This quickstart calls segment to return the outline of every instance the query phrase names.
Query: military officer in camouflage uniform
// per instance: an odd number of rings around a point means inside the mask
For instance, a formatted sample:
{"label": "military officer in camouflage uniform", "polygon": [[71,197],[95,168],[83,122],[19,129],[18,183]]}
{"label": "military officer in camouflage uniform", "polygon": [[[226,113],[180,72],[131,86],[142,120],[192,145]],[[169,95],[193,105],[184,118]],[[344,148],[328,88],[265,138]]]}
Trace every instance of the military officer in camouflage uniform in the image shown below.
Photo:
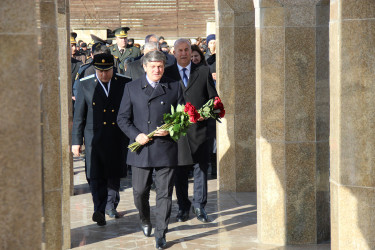
{"label": "military officer in camouflage uniform", "polygon": [[127,35],[128,37],[127,31],[130,29],[127,27],[123,27],[114,30],[115,35],[116,39],[116,44],[111,48],[111,52],[117,62],[118,66],[118,71],[121,75],[125,73],[125,69],[124,65],[127,58],[134,58],[139,57],[141,53],[140,52],[139,48],[135,47],[133,47],[127,48]]}

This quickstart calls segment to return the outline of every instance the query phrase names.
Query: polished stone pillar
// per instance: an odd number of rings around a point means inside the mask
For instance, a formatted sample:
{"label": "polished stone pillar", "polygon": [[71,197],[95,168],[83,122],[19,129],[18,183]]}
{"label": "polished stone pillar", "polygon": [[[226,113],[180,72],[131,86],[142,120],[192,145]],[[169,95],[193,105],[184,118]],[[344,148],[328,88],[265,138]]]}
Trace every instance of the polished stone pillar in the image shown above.
{"label": "polished stone pillar", "polygon": [[13,1],[0,1],[0,90],[0,98],[2,105],[0,112],[0,193],[1,200],[0,211],[0,249],[41,249],[42,245],[42,183],[42,171],[40,113],[40,80],[38,76],[39,69],[38,54],[38,39],[35,1],[13,0]]}
{"label": "polished stone pillar", "polygon": [[219,189],[225,191],[243,192],[246,191],[256,191],[256,155],[255,132],[255,42],[254,9],[252,1],[219,0],[215,1],[216,5],[217,36],[216,40],[217,46],[217,86],[218,92],[225,106],[226,114],[223,123],[217,125],[218,181]]}
{"label": "polished stone pillar", "polygon": [[331,122],[330,136],[331,170],[330,174],[332,230],[331,245],[333,250],[360,249],[375,249],[375,170],[374,166],[375,150],[375,48],[375,2],[370,0],[354,1],[331,0],[330,25],[330,78],[331,96],[330,100],[331,108],[330,116]]}
{"label": "polished stone pillar", "polygon": [[57,16],[58,34],[59,56],[59,68],[60,90],[61,123],[62,147],[62,162],[63,172],[62,170],[63,190],[62,205],[63,209],[62,213],[63,233],[63,249],[69,249],[71,240],[70,235],[70,197],[73,193],[74,188],[73,183],[73,160],[71,152],[71,137],[72,115],[72,104],[71,95],[72,91],[71,78],[71,60],[70,62],[71,54],[70,43],[69,0],[58,0],[58,9]]}
{"label": "polished stone pillar", "polygon": [[329,169],[328,142],[329,121],[328,84],[328,24],[329,8],[328,1],[312,0],[254,0],[256,11],[256,104],[257,181],[258,237],[260,242],[274,244],[304,244],[315,243],[329,238],[329,186],[328,173]]}
{"label": "polished stone pillar", "polygon": [[61,249],[63,244],[62,209],[62,154],[61,121],[60,99],[59,76],[59,68],[57,20],[57,0],[39,0],[40,18],[41,48],[40,52],[41,61],[40,71],[42,87],[42,123],[43,163],[43,200],[44,222],[44,240],[46,249]]}

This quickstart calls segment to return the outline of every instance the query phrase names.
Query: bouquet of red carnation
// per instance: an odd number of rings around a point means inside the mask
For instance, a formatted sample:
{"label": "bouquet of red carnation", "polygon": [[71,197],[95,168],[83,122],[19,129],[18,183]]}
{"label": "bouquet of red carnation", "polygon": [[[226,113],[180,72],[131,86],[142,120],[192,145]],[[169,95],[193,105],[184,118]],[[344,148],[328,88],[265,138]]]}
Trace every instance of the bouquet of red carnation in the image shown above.
{"label": "bouquet of red carnation", "polygon": [[[172,105],[171,108],[171,113],[165,114],[163,118],[165,123],[165,124],[155,130],[146,136],[150,137],[149,138],[153,137],[156,131],[161,130],[168,130],[170,135],[173,140],[177,141],[181,136],[185,136],[187,130],[192,123],[196,123],[200,117],[200,115],[197,111],[195,107],[189,102],[185,105],[177,104],[176,111]],[[142,145],[137,142],[134,142],[127,147],[131,150],[131,152],[137,151]]]}
{"label": "bouquet of red carnation", "polygon": [[221,123],[220,118],[223,118],[225,115],[225,111],[224,106],[219,97],[215,97],[214,99],[211,99],[198,110],[198,113],[204,118],[212,118]]}

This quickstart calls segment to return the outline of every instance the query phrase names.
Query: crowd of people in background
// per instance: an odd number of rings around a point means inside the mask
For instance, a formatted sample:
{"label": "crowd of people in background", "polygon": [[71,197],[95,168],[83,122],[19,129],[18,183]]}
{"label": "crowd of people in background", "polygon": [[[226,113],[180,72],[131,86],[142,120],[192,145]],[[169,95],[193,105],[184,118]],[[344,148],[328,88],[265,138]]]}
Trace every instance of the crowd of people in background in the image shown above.
{"label": "crowd of people in background", "polygon": [[[71,33],[72,99],[74,107],[72,137],[72,153],[79,157],[85,144],[85,167],[86,177],[93,197],[94,209],[92,220],[100,226],[106,226],[106,215],[112,218],[121,218],[116,209],[120,201],[120,178],[132,174],[132,181],[134,202],[138,210],[141,230],[146,237],[151,237],[152,225],[149,202],[150,192],[154,188],[156,195],[156,220],[154,233],[157,250],[167,248],[166,235],[171,214],[172,194],[175,187],[179,211],[176,216],[176,221],[182,223],[188,221],[190,209],[196,218],[203,223],[210,222],[206,211],[208,170],[211,165],[211,176],[216,176],[216,120],[200,118],[197,123],[192,124],[186,134],[176,142],[172,140],[167,130],[157,130],[152,139],[146,135],[163,125],[163,115],[170,112],[172,106],[189,102],[198,109],[208,101],[218,96],[216,89],[216,53],[215,34],[210,35],[205,39],[177,39],[171,47],[163,37],[152,34],[146,36],[143,45],[135,43],[133,38],[128,39],[128,26],[113,30],[115,44],[110,40],[105,40],[93,35],[91,44],[81,40],[76,43],[77,33]],[[188,194],[188,177],[194,177],[193,199],[190,201]],[[127,146],[134,141],[142,145],[139,151],[134,152],[127,150]]]}

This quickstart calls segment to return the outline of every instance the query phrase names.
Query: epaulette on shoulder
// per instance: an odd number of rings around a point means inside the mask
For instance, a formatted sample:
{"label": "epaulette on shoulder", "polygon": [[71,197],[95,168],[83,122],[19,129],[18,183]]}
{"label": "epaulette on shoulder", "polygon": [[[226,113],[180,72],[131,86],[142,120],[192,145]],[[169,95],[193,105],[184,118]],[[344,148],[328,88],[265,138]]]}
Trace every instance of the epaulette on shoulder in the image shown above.
{"label": "epaulette on shoulder", "polygon": [[119,73],[116,73],[117,76],[123,77],[129,79],[130,79],[132,78]]}
{"label": "epaulette on shoulder", "polygon": [[82,81],[95,77],[95,74],[92,74],[90,75],[80,79],[80,81]]}
{"label": "epaulette on shoulder", "polygon": [[116,59],[120,58],[118,57],[114,55],[113,55],[115,59]]}

